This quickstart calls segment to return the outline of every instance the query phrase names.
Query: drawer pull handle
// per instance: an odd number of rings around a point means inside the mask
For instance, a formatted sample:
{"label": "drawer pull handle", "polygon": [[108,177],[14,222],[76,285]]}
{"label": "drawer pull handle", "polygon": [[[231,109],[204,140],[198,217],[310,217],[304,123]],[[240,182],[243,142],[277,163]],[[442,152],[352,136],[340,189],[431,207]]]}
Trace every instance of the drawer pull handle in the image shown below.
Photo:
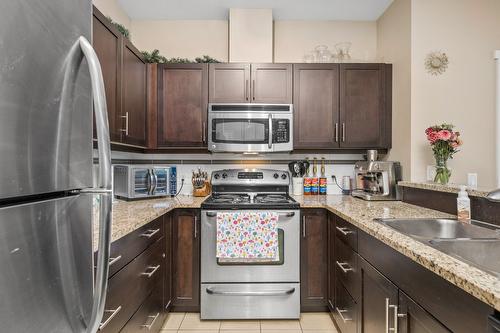
{"label": "drawer pull handle", "polygon": [[146,277],[151,278],[154,274],[161,266],[162,265],[158,265],[156,266],[151,266],[146,269],[148,270],[152,270],[149,272],[144,272],[140,274],[143,276],[148,276]]}
{"label": "drawer pull handle", "polygon": [[244,291],[246,292],[230,291],[217,290],[210,288],[206,288],[206,292],[211,295],[237,296],[280,296],[293,294],[295,292],[295,288],[292,288],[284,290],[257,291]]}
{"label": "drawer pull handle", "polygon": [[150,330],[159,316],[160,315],[159,311],[155,316],[151,315],[147,317],[148,319],[152,318],[152,320],[150,324],[145,324],[140,327],[142,327],[148,329],[146,330]]}
{"label": "drawer pull handle", "polygon": [[347,273],[351,271],[354,271],[354,269],[350,267],[348,263],[342,262],[340,262],[336,261],[336,265],[344,272],[342,273]]}
{"label": "drawer pull handle", "polygon": [[120,254],[119,256],[115,257],[110,257],[109,259],[108,266],[110,266],[114,264],[119,261],[122,257]]}
{"label": "drawer pull handle", "polygon": [[340,309],[337,307],[335,307],[335,309],[338,314],[341,318],[344,323],[351,321],[353,320],[350,318],[344,317],[344,313],[346,313],[349,311],[344,309]]}
{"label": "drawer pull handle", "polygon": [[160,231],[160,229],[157,229],[153,230],[149,230],[139,236],[143,237],[150,238]]}
{"label": "drawer pull handle", "polygon": [[101,330],[105,328],[117,314],[121,311],[122,307],[121,305],[116,308],[117,309],[111,310],[106,310],[103,312],[107,313],[111,313],[109,317],[103,322],[99,325],[99,330]]}
{"label": "drawer pull handle", "polygon": [[350,228],[342,227],[338,227],[337,225],[336,229],[341,232],[344,236],[346,236],[350,234],[352,234],[355,232],[349,229]]}

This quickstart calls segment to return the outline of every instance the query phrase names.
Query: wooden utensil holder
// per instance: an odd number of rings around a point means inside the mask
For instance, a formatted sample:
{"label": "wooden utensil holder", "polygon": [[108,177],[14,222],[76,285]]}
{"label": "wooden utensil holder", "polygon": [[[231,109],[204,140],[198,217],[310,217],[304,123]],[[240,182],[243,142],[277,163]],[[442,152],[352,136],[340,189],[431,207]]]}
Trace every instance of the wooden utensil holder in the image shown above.
{"label": "wooden utensil holder", "polygon": [[211,185],[209,181],[207,180],[201,188],[193,188],[193,196],[198,197],[204,197],[210,195],[211,191]]}

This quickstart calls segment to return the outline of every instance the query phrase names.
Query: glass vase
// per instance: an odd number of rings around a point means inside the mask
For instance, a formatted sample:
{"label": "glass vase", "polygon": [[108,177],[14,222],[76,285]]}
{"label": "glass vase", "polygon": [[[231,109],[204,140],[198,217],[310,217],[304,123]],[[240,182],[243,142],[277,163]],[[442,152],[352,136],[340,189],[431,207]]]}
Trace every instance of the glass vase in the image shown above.
{"label": "glass vase", "polygon": [[439,156],[437,155],[435,156],[436,164],[436,173],[434,178],[434,182],[439,183],[445,185],[449,183],[449,180],[451,176],[451,170],[448,168],[447,163],[447,158],[443,156]]}

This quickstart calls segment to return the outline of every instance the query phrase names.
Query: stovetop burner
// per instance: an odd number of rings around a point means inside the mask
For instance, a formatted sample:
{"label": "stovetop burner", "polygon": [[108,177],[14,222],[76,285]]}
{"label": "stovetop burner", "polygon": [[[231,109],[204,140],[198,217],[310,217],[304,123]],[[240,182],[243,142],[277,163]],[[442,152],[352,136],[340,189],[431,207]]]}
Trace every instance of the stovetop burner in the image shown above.
{"label": "stovetop burner", "polygon": [[256,194],[252,193],[248,194],[226,194],[214,193],[202,203],[202,208],[209,209],[252,209],[250,208],[259,209],[289,209],[298,208],[299,204],[287,194]]}

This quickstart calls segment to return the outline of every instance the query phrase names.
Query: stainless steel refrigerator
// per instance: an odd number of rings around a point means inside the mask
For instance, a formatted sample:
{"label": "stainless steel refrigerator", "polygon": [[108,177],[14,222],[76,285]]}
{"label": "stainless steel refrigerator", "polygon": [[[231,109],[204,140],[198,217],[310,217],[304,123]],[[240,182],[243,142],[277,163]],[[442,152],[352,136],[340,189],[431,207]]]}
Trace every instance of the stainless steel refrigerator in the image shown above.
{"label": "stainless steel refrigerator", "polygon": [[[52,0],[46,1],[17,0],[13,1],[0,1],[0,332],[95,332],[101,319],[104,305],[108,269],[111,209],[111,173],[109,135],[105,96],[100,65],[89,42],[91,38],[92,6],[90,0]],[[99,157],[98,184],[93,184],[93,170],[92,121],[95,114]],[[97,260],[93,263],[92,224],[99,224],[99,250]],[[99,218],[93,219],[93,204],[96,204]]]}

